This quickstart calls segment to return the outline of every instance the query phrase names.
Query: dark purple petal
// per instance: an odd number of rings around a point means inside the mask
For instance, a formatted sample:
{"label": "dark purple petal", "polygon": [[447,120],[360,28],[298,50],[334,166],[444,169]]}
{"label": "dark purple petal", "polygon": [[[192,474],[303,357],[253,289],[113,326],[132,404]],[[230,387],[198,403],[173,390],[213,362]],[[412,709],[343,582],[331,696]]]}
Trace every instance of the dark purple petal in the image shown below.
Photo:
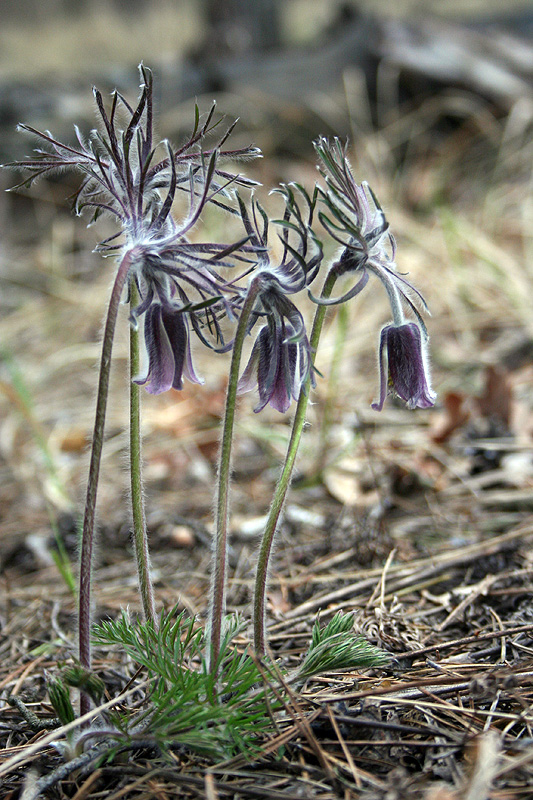
{"label": "dark purple petal", "polygon": [[238,394],[244,394],[256,388],[257,384],[257,373],[259,362],[259,353],[260,347],[259,342],[257,339],[253,346],[249,360],[238,382],[238,386],[237,388]]}
{"label": "dark purple petal", "polygon": [[280,355],[280,331],[273,333],[269,326],[265,326],[261,330],[258,336],[259,354],[257,381],[259,396],[259,404],[253,409],[257,413],[262,410],[270,401],[273,395],[275,382],[277,377]]}
{"label": "dark purple petal", "polygon": [[174,382],[175,364],[173,350],[164,326],[162,316],[162,308],[160,304],[152,304],[145,314],[144,331],[145,341],[148,357],[148,372],[145,378],[136,379],[135,383],[143,385],[150,394],[159,394],[171,388]]}
{"label": "dark purple petal", "polygon": [[[389,385],[399,397],[406,402],[410,408],[427,408],[433,406],[436,398],[435,394],[430,388],[424,354],[424,346],[420,329],[417,324],[410,322],[399,326],[389,325],[382,330],[380,342],[380,395],[379,402],[372,405],[375,410],[381,410],[383,405]],[[387,369],[385,365],[385,352],[387,360]]]}
{"label": "dark purple petal", "polygon": [[296,370],[298,354],[298,346],[295,344],[285,344],[282,347],[272,394],[270,401],[270,405],[282,413],[286,412],[290,405],[292,397],[296,392],[297,381],[296,378]]}
{"label": "dark purple petal", "polygon": [[186,379],[193,383],[201,385],[205,381],[197,375],[193,365],[191,348],[190,337],[187,328],[187,340],[185,350],[185,358],[183,366],[183,374]]}
{"label": "dark purple petal", "polygon": [[139,378],[134,381],[140,385],[144,385],[147,391],[152,394],[159,394],[172,388],[178,390],[183,389],[183,375],[192,382],[201,383],[194,370],[190,348],[190,340],[187,319],[185,313],[171,306],[164,306],[158,303],[153,303],[145,314],[145,340],[148,357],[148,372],[146,378]]}
{"label": "dark purple petal", "polygon": [[259,395],[259,404],[253,409],[257,414],[268,404],[282,413],[287,411],[293,398],[297,397],[310,372],[311,358],[309,342],[306,335],[298,331],[286,320],[280,320],[278,326],[270,319],[269,324],[264,326],[259,332],[247,365],[239,381],[238,388],[239,394],[249,391],[257,386]]}
{"label": "dark purple petal", "polygon": [[183,381],[182,377],[188,343],[188,332],[184,316],[184,314],[177,310],[162,306],[162,322],[170,344],[174,363],[174,370],[172,384],[172,388],[180,391],[183,387]]}

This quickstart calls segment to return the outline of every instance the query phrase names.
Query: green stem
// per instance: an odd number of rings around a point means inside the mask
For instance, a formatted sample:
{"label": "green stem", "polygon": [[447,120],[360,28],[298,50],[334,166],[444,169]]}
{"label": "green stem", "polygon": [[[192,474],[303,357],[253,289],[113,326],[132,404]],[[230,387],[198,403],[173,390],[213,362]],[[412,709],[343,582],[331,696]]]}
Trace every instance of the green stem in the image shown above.
{"label": "green stem", "polygon": [[334,414],[335,401],[337,396],[339,373],[347,333],[349,318],[348,305],[344,303],[339,306],[336,320],[337,328],[333,351],[333,355],[327,382],[327,392],[324,404],[319,438],[318,457],[314,473],[319,478],[322,474],[326,466],[330,431]]}
{"label": "green stem", "polygon": [[[108,308],[103,337],[94,428],[93,433],[80,554],[79,595],[79,617],[78,621],[79,641],[79,663],[88,670],[91,666],[90,633],[91,586],[96,504],[101,458],[104,439],[104,432],[110,373],[113,342],[120,301],[124,287],[135,254],[131,249],[124,256],[119,266],[112,289]],[[90,702],[87,694],[81,693],[80,707],[82,715],[89,710]]]}
{"label": "green stem", "polygon": [[[265,610],[268,567],[274,539],[285,500],[290,483],[302,433],[305,423],[311,380],[310,376],[301,389],[295,413],[291,435],[283,468],[276,487],[259,550],[255,583],[253,616],[254,632],[254,644],[256,655],[262,657],[265,653],[266,642],[265,629]],[[325,305],[317,305],[310,340],[310,345],[315,357],[327,309]],[[338,275],[334,264],[326,278],[321,296],[324,299],[329,299]]]}
{"label": "green stem", "polygon": [[[140,414],[140,386],[134,382],[134,378],[139,374],[140,365],[139,344],[139,332],[137,327],[132,325],[130,329],[130,470],[133,537],[139,584],[145,620],[157,628],[153,588],[150,576],[150,561],[144,502],[142,475],[142,444]],[[130,308],[133,309],[138,302],[138,291],[134,281],[130,281]]]}
{"label": "green stem", "polygon": [[234,339],[226,399],[219,464],[215,524],[215,537],[212,573],[212,584],[209,614],[209,625],[210,647],[208,655],[208,661],[211,671],[216,671],[221,642],[223,618],[225,613],[225,601],[229,515],[229,501],[231,470],[231,455],[238,383],[241,357],[249,319],[254,307],[260,287],[260,277],[256,276],[250,283],[240,316]]}

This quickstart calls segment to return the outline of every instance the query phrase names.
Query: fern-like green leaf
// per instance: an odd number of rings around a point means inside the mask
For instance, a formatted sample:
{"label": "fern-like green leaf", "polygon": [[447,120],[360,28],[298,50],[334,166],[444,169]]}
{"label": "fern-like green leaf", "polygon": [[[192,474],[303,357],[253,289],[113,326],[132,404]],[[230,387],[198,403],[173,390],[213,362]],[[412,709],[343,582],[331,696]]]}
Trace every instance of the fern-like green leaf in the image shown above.
{"label": "fern-like green leaf", "polygon": [[391,659],[388,653],[371,644],[363,637],[353,631],[353,615],[337,612],[328,624],[321,628],[318,617],[313,627],[311,645],[298,672],[298,676],[303,679],[325,672],[353,668],[383,667],[389,665]]}
{"label": "fern-like green leaf", "polygon": [[99,645],[119,645],[139,665],[144,666],[152,680],[149,701],[142,712],[122,712],[121,720],[115,720],[116,727],[134,739],[137,734],[152,736],[163,749],[180,744],[200,753],[218,759],[226,759],[240,752],[250,757],[260,748],[261,736],[271,725],[269,710],[278,707],[274,698],[267,697],[262,676],[255,661],[235,646],[233,640],[242,627],[242,622],[236,617],[229,617],[225,622],[217,668],[214,672],[209,670],[205,658],[205,636],[194,620],[175,610],[161,615],[159,629],[148,623],[132,623],[124,611],[116,620],[104,621],[93,629],[93,641]]}

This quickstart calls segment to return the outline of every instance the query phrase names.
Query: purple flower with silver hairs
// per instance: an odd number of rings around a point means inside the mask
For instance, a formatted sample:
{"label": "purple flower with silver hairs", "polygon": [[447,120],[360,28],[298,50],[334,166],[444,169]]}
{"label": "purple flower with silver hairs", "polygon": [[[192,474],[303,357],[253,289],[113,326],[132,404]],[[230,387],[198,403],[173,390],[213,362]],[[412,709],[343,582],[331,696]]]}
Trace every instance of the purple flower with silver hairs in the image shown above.
{"label": "purple flower with silver hairs", "polygon": [[[146,375],[135,379],[136,383],[144,386],[149,393],[158,394],[171,388],[180,390],[183,385],[182,376],[195,383],[202,383],[196,374],[192,362],[190,338],[191,329],[206,346],[223,352],[232,345],[225,343],[220,320],[225,316],[233,319],[238,307],[240,292],[218,274],[213,265],[231,267],[234,263],[222,255],[222,249],[215,245],[196,245],[177,239],[158,249],[158,253],[142,252],[139,263],[132,266],[132,277],[142,302],[131,310],[130,318],[133,325],[137,326],[139,318],[144,320],[144,338],[148,359]],[[226,248],[226,253],[239,247],[239,242],[232,248]]]}
{"label": "purple flower with silver hairs", "polygon": [[[288,296],[305,289],[316,278],[322,258],[322,248],[310,227],[316,202],[316,194],[311,199],[301,186],[282,186],[277,192],[284,196],[285,210],[283,219],[274,221],[281,229],[282,256],[278,264],[272,264],[268,246],[269,221],[264,211],[256,200],[252,200],[252,216],[240,200],[242,220],[251,244],[257,251],[257,264],[255,278],[259,283],[259,292],[248,330],[249,334],[259,320],[265,319],[253,346],[250,358],[238,384],[238,392],[243,393],[258,387],[259,402],[254,411],[259,412],[268,404],[282,413],[287,411],[293,398],[297,398],[308,377],[313,378],[311,350],[303,316]],[[301,194],[307,204],[308,212],[306,219],[303,218],[295,194],[295,189]]]}
{"label": "purple flower with silver hairs", "polygon": [[[147,375],[139,381],[153,394],[171,387],[182,388],[182,375],[197,382],[191,361],[189,335],[190,329],[208,346],[225,349],[220,319],[226,314],[232,317],[240,291],[220,275],[220,268],[233,267],[245,240],[230,245],[190,242],[189,235],[207,204],[212,203],[235,214],[232,204],[235,186],[251,187],[256,183],[219,167],[221,159],[249,159],[261,154],[255,147],[226,151],[223,146],[234,126],[230,126],[214,148],[205,149],[205,140],[218,124],[214,119],[214,104],[202,124],[197,110],[194,129],[186,142],[176,150],[167,142],[153,143],[153,84],[151,71],[140,65],[141,91],[137,106],[133,107],[115,90],[108,111],[99,90],[93,90],[102,128],[90,132],[86,140],[76,127],[77,145],[66,145],[28,126],[20,127],[36,136],[46,145],[30,159],[9,166],[30,170],[30,176],[18,186],[27,186],[38,177],[65,168],[77,170],[83,177],[74,199],[76,213],[92,209],[92,223],[103,213],[111,214],[119,224],[118,232],[101,243],[97,249],[105,255],[130,256],[131,264],[127,282],[130,292],[135,285],[141,301],[131,312],[130,321],[135,327],[142,314],[149,361]],[[171,213],[178,191],[188,200],[188,212],[178,224]]]}
{"label": "purple flower with silver hairs", "polygon": [[[393,324],[385,326],[381,333],[380,352],[381,385],[380,400],[371,407],[382,410],[388,385],[411,407],[425,408],[433,405],[436,397],[429,385],[426,353],[428,338],[426,327],[416,302],[427,312],[427,307],[421,293],[397,271],[395,260],[396,245],[385,216],[374,194],[367,183],[356,184],[344,147],[336,137],[333,142],[321,137],[314,145],[320,160],[320,169],[326,183],[326,190],[320,190],[320,196],[328,211],[319,215],[322,225],[343,248],[340,257],[333,268],[339,276],[354,272],[358,277],[356,285],[340,298],[324,300],[311,296],[314,301],[325,305],[334,305],[351,299],[364,289],[371,273],[379,279],[387,292],[393,316]],[[403,305],[411,311],[416,320],[406,320]]]}
{"label": "purple flower with silver hairs", "polygon": [[282,314],[283,298],[281,294],[276,300],[271,292],[272,309],[267,318],[267,324],[262,327],[253,346],[251,356],[238,384],[238,393],[244,393],[258,387],[259,403],[254,409],[256,413],[260,411],[268,404],[282,413],[288,410],[293,398],[297,398],[301,387],[309,375],[311,368],[311,356],[309,343],[300,314],[291,302],[286,304],[287,315]]}
{"label": "purple flower with silver hairs", "polygon": [[391,388],[400,398],[406,402],[409,408],[427,408],[434,405],[436,397],[429,384],[429,373],[426,361],[425,344],[422,338],[420,328],[413,321],[398,326],[392,325],[385,326],[381,332],[379,353],[380,375],[380,393],[379,402],[372,404],[372,408],[381,412],[388,392]]}

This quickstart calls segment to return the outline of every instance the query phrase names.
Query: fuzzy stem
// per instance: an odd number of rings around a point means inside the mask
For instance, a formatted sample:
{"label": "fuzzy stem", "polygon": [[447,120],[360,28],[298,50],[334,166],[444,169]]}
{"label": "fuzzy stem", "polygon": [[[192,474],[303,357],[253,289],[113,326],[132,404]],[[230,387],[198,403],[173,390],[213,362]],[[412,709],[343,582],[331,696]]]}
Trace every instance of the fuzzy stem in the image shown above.
{"label": "fuzzy stem", "polygon": [[238,383],[241,357],[250,316],[253,310],[260,287],[260,276],[251,280],[241,312],[232,349],[232,356],[227,391],[219,462],[215,527],[215,542],[212,571],[212,584],[209,613],[209,643],[208,661],[211,671],[216,670],[222,634],[222,625],[225,612],[225,601],[229,515],[229,501],[231,470],[231,455]]}
{"label": "fuzzy stem", "polygon": [[[275,535],[288,489],[290,485],[293,470],[305,421],[311,382],[310,375],[300,391],[284,465],[277,483],[259,550],[255,582],[253,615],[254,633],[254,644],[256,655],[260,657],[264,656],[266,644],[265,625],[265,612],[268,565]],[[325,305],[318,305],[316,310],[310,338],[310,345],[315,357],[327,309]],[[320,298],[325,299],[330,297],[338,275],[335,263],[330,270],[326,278]]]}
{"label": "fuzzy stem", "polygon": [[321,476],[326,466],[330,430],[334,413],[335,401],[337,394],[339,373],[349,321],[348,304],[342,303],[339,307],[337,317],[337,328],[328,380],[327,393],[324,404],[319,437],[318,458],[314,471],[317,477]]}
{"label": "fuzzy stem", "polygon": [[[140,414],[140,386],[134,382],[134,378],[138,375],[140,366],[139,343],[139,332],[137,326],[131,325],[130,330],[130,470],[133,537],[139,584],[145,620],[157,628],[153,588],[150,576],[150,562],[142,477],[142,444]],[[138,291],[134,281],[130,282],[130,309],[134,308],[138,301]]]}
{"label": "fuzzy stem", "polygon": [[377,264],[370,261],[367,264],[367,268],[375,274],[381,281],[387,292],[393,316],[394,325],[399,327],[405,323],[405,317],[398,288],[394,280],[392,280],[389,274]]}
{"label": "fuzzy stem", "polygon": [[[91,666],[90,633],[91,586],[92,560],[94,538],[95,514],[99,474],[104,437],[104,430],[109,383],[113,342],[120,301],[133,258],[133,250],[125,253],[120,263],[111,292],[103,336],[94,428],[92,442],[80,554],[79,593],[79,617],[78,621],[79,639],[79,663],[88,670]],[[80,709],[82,715],[89,710],[90,702],[87,694],[81,693]]]}

